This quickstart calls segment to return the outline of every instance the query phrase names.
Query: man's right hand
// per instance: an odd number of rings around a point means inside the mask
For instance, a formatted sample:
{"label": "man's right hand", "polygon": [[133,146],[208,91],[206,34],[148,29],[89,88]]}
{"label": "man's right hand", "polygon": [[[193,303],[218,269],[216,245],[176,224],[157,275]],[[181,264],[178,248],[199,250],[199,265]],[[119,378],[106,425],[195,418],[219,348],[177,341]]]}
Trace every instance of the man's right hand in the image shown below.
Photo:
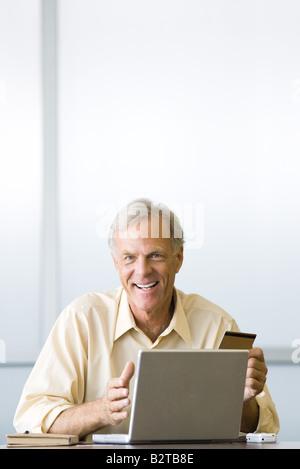
{"label": "man's right hand", "polygon": [[127,362],[123,371],[120,377],[111,379],[106,388],[103,397],[93,401],[73,406],[60,413],[48,431],[51,433],[59,433],[79,435],[80,438],[107,425],[116,425],[120,423],[128,417],[128,412],[124,409],[130,404],[129,395],[129,387],[130,381],[133,376],[135,367],[133,362]]}
{"label": "man's right hand", "polygon": [[134,374],[135,368],[133,362],[127,362],[122,373],[120,377],[111,379],[108,384],[104,393],[101,403],[103,407],[103,418],[107,421],[106,425],[119,425],[122,421],[128,417],[128,411],[124,410],[130,403],[129,394],[129,385],[130,381]]}

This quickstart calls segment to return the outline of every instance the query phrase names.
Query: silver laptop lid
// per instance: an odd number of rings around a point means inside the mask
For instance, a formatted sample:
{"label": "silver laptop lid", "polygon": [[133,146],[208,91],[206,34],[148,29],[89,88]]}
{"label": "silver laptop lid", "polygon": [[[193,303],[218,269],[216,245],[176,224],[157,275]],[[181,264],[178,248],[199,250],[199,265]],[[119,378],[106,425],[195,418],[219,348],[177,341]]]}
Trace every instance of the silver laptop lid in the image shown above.
{"label": "silver laptop lid", "polygon": [[137,374],[133,398],[129,434],[129,440],[134,442],[145,441],[166,441],[221,440],[238,438],[240,427],[246,372],[248,355],[247,350],[143,350],[139,352],[136,374]]}

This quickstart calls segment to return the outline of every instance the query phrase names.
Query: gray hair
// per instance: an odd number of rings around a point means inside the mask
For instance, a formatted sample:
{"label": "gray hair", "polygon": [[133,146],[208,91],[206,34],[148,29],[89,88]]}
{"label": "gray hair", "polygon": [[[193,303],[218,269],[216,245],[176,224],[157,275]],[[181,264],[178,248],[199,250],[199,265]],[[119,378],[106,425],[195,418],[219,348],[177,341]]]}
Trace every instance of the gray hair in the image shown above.
{"label": "gray hair", "polygon": [[[184,243],[184,237],[182,228],[179,220],[175,213],[162,203],[156,204],[148,198],[140,198],[131,202],[119,211],[111,225],[109,233],[108,243],[112,253],[115,253],[115,240],[117,233],[126,230],[131,226],[135,225],[145,219],[153,216],[157,217],[161,216],[163,220],[167,222],[162,230],[162,238],[171,238],[172,245],[175,253],[177,253]],[[154,237],[158,237],[158,233],[154,233]],[[151,235],[153,235],[152,230],[152,224],[151,227]]]}

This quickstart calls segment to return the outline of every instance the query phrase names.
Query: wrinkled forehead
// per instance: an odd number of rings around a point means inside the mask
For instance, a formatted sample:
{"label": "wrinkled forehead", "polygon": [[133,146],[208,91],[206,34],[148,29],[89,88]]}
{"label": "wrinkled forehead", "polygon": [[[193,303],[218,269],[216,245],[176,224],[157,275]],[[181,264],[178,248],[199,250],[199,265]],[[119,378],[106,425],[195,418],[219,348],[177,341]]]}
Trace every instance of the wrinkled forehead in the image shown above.
{"label": "wrinkled forehead", "polygon": [[150,217],[144,218],[137,221],[135,220],[129,223],[128,227],[116,231],[115,235],[116,239],[137,239],[141,238],[148,239],[169,239],[171,242],[171,236],[170,223],[164,218],[160,215],[153,215]]}

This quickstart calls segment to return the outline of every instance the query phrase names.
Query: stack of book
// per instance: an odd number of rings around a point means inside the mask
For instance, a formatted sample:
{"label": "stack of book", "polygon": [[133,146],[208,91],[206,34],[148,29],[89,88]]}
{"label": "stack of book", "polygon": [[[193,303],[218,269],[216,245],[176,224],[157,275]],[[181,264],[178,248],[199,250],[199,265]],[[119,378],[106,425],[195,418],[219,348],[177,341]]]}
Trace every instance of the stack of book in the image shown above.
{"label": "stack of book", "polygon": [[78,436],[74,435],[57,434],[39,433],[17,433],[13,434],[6,435],[7,439],[7,446],[9,447],[26,446],[30,447],[43,446],[57,446],[78,444],[79,440]]}

